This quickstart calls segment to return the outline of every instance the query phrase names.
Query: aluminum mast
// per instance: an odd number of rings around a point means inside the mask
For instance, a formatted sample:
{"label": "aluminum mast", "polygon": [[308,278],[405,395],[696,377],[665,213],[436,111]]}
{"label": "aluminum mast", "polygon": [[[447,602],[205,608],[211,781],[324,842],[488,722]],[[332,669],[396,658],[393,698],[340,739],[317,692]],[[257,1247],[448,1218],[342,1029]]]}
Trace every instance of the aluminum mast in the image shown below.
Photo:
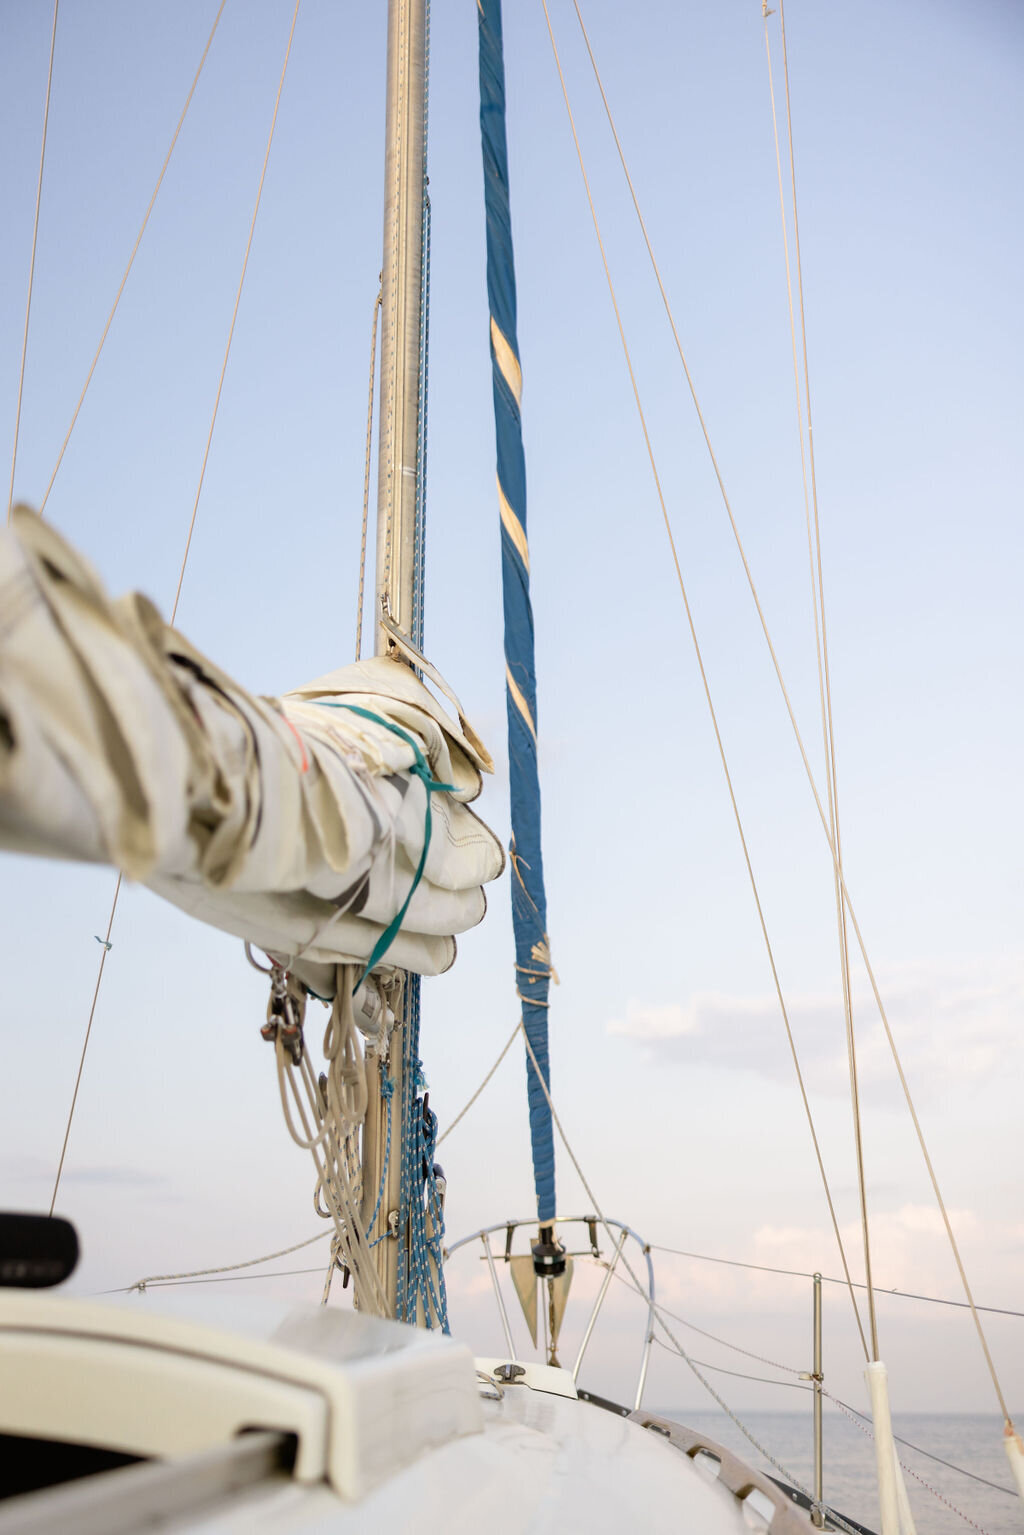
{"label": "aluminum mast", "polygon": [[[379,619],[381,601],[386,598],[393,620],[414,639],[422,619],[419,612],[420,574],[417,570],[417,523],[422,355],[422,297],[424,254],[426,71],[425,46],[425,0],[389,0],[388,19],[384,233],[382,272],[382,331],[376,575]],[[388,651],[387,635],[378,622],[376,650],[379,655]]]}
{"label": "aluminum mast", "polygon": [[[422,636],[422,584],[417,519],[421,488],[419,480],[423,354],[422,303],[424,252],[426,73],[426,0],[389,0],[388,18],[380,388],[375,629],[377,654],[387,653],[390,639],[380,620],[383,609],[418,645]],[[386,1158],[381,1228],[400,1210],[402,1123],[402,1060],[412,992],[418,993],[419,976],[407,975],[403,1009],[391,1041],[390,1074],[393,1084],[391,1137],[381,1093],[381,1064],[375,1055],[368,1056],[368,1104],[363,1143],[364,1220],[371,1215]],[[387,1237],[373,1249],[391,1313],[395,1313],[398,1279],[398,1241]]]}

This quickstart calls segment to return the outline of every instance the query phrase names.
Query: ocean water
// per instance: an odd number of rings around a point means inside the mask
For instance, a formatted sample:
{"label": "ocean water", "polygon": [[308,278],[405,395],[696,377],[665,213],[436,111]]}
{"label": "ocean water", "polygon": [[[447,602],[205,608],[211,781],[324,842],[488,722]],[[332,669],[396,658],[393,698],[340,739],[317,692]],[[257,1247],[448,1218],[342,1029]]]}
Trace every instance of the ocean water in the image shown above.
{"label": "ocean water", "polygon": [[[911,1443],[1008,1490],[999,1491],[904,1446],[898,1446],[918,1535],[960,1535],[969,1529],[990,1535],[1023,1535],[1024,1507],[1013,1492],[1011,1471],[1002,1444],[1002,1420],[989,1415],[903,1414],[893,1426],[896,1433]],[[824,1420],[824,1501],[874,1531],[880,1529],[875,1481],[873,1439],[826,1402]],[[813,1484],[813,1445],[810,1413],[751,1412],[737,1414],[761,1444],[807,1488]],[[763,1460],[725,1414],[660,1408],[661,1413],[707,1435],[762,1470],[781,1477],[780,1471]]]}

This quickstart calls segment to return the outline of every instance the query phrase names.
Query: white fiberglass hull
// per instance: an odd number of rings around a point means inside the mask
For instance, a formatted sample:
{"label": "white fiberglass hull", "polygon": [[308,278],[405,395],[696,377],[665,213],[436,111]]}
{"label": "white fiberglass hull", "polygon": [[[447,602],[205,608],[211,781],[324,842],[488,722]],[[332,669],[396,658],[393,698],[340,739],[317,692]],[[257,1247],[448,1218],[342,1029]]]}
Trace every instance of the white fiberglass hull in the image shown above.
{"label": "white fiberglass hull", "polygon": [[[170,1300],[149,1295],[111,1306],[10,1292],[0,1299],[0,1355],[9,1388],[0,1399],[0,1433],[47,1442],[56,1464],[63,1443],[140,1456],[140,1463],[0,1502],[0,1535],[73,1527],[81,1535],[151,1527],[215,1531],[496,1530],[514,1532],[635,1529],[677,1535],[736,1535],[758,1528],[794,1535],[812,1526],[763,1478],[724,1455],[719,1461],[672,1442],[662,1421],[623,1416],[578,1398],[568,1372],[532,1366],[482,1374],[466,1349],[451,1339],[333,1308]],[[247,1430],[289,1448],[287,1469],[246,1454]]]}

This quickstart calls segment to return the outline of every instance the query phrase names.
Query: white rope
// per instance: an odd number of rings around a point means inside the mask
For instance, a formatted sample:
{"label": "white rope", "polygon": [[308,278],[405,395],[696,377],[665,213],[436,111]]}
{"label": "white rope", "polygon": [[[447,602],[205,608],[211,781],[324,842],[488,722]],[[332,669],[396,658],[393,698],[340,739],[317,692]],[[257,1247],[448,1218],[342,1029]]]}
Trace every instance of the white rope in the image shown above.
{"label": "white rope", "polygon": [[322,1306],[327,1306],[330,1296],[333,1277],[338,1267],[338,1260],[341,1255],[341,1246],[335,1233],[332,1238],[331,1249],[326,1272],[321,1300]]}
{"label": "white rope", "polygon": [[[387,1304],[360,1223],[359,1192],[353,1187],[344,1146],[345,1134],[338,1127],[326,1125],[322,1148],[316,1142],[311,1123],[323,1109],[310,1092],[310,1082],[301,1071],[290,1070],[291,1059],[279,1038],[276,1047],[279,1067],[290,1087],[317,1173],[316,1198],[322,1198],[334,1228],[344,1260],[352,1275],[359,1308],[373,1315],[384,1316],[388,1314]],[[297,1074],[305,1092],[306,1102],[296,1080]]]}
{"label": "white rope", "polygon": [[7,514],[7,521],[11,519],[25,375],[38,236],[38,231],[51,95],[59,0],[54,0],[47,80],[45,95],[40,157],[34,215],[23,337],[19,374]]}
{"label": "white rope", "polygon": [[[283,1014],[273,1011],[276,991],[272,990],[268,1019],[279,1019],[274,1040],[278,1083],[286,1125],[294,1142],[311,1153],[316,1173],[314,1204],[317,1213],[333,1222],[332,1264],[339,1255],[352,1276],[358,1308],[372,1315],[389,1316],[390,1310],[362,1224],[362,1179],[356,1137],[366,1113],[367,1089],[362,1053],[352,1008],[352,986],[357,970],[354,966],[338,966],[336,972],[335,999],[325,1033],[326,1080],[323,1085],[316,1079],[302,1035],[306,996],[296,982],[287,980],[287,1004],[298,1027],[299,1061],[294,1060],[280,1022]],[[275,988],[283,976],[278,966],[274,966]],[[328,1273],[323,1298],[325,1305],[331,1288]]]}
{"label": "white rope", "polygon": [[494,1063],[477,1088],[463,1107],[436,1142],[437,1148],[447,1138],[475,1103],[494,1076],[515,1040],[520,1028],[518,1021],[511,1034]]}
{"label": "white rope", "polygon": [[222,1274],[257,1266],[303,1249],[321,1241],[331,1233],[325,1229],[314,1236],[287,1247],[262,1256],[241,1262],[193,1271],[145,1276],[128,1287],[128,1291],[144,1291],[150,1284],[159,1284],[199,1278],[210,1275]]}
{"label": "white rope", "polygon": [[369,503],[375,374],[377,350],[378,320],[382,301],[382,289],[379,289],[373,309],[369,377],[363,499],[357,606],[355,660],[360,661],[364,620],[364,602]]}

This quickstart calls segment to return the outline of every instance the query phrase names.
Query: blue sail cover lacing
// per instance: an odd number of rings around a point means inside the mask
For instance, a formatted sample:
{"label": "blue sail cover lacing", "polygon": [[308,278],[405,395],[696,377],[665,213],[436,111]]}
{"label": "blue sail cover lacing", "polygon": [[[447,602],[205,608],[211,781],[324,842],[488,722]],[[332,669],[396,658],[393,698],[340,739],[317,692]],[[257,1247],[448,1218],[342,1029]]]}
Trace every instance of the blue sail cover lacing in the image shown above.
{"label": "blue sail cover lacing", "polygon": [[437,1137],[437,1117],[426,1103],[422,1092],[426,1085],[419,1054],[420,988],[409,988],[403,1045],[402,1122],[399,1240],[395,1317],[400,1321],[415,1324],[421,1315],[424,1327],[432,1330],[436,1323],[446,1335],[450,1333],[443,1265],[445,1232],[442,1200],[433,1159]]}
{"label": "blue sail cover lacing", "polygon": [[[501,12],[500,0],[478,0],[480,113],[485,189],[488,297],[491,319],[491,352],[500,504],[512,838],[511,876],[517,977],[524,1027],[546,1085],[550,1085],[547,1009],[550,971],[541,844],[540,794],[537,758],[537,718],[533,620],[526,535],[526,482],[519,398],[521,387],[516,320],[516,291],[510,215]],[[531,1139],[539,1222],[556,1217],[552,1112],[530,1058],[526,1058]]]}

